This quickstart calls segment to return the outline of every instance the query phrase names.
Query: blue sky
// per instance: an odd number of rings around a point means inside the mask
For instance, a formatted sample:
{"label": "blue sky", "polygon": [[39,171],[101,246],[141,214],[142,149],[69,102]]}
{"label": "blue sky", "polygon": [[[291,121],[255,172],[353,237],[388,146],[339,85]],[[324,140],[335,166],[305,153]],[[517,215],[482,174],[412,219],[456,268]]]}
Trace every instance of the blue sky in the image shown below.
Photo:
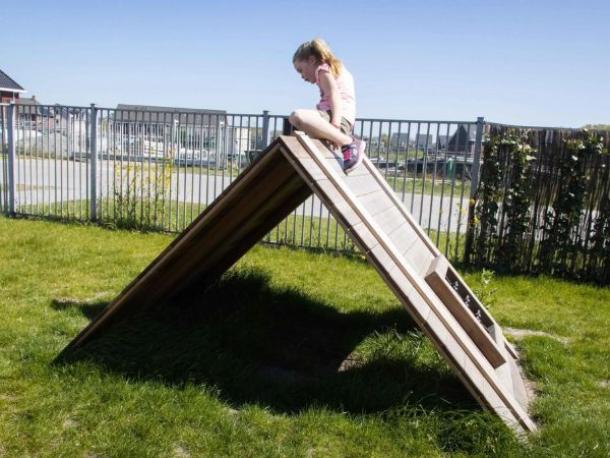
{"label": "blue sky", "polygon": [[292,67],[291,56],[300,43],[317,36],[323,37],[355,76],[359,116],[400,119],[469,120],[482,116],[491,121],[533,125],[578,126],[588,123],[610,123],[610,1],[446,1],[274,1],[113,1],[0,1],[0,67],[44,103],[113,106],[120,103],[223,109],[238,113],[258,113],[265,109],[283,115],[298,107],[314,107],[319,95],[315,87],[302,81]]}

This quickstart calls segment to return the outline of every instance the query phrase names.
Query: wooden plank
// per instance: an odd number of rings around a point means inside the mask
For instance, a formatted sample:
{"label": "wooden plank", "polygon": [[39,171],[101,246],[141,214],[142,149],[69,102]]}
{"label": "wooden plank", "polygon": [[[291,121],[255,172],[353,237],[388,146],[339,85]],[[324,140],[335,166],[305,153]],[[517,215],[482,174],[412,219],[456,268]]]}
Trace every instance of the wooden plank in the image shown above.
{"label": "wooden plank", "polygon": [[379,226],[386,234],[386,235],[392,232],[401,225],[404,221],[398,209],[392,206],[377,214],[371,215],[375,220]]}
{"label": "wooden plank", "polygon": [[398,227],[391,231],[387,234],[394,244],[400,253],[404,253],[415,243],[419,241],[417,234],[413,231],[410,226],[407,222],[403,221]]}
{"label": "wooden plank", "polygon": [[377,181],[368,174],[367,175],[355,176],[353,177],[349,176],[343,180],[342,180],[353,193],[357,197],[370,193],[379,189],[379,185]]}
{"label": "wooden plank", "polygon": [[[308,152],[302,148],[296,137],[281,136],[280,140],[287,148],[282,150],[284,153],[284,157],[295,167],[299,168],[299,174],[309,183],[326,178],[326,174],[317,164]],[[327,162],[330,165],[332,161]]]}
{"label": "wooden plank", "polygon": [[434,259],[434,255],[429,251],[428,247],[421,243],[421,239],[419,239],[408,248],[407,248],[403,254],[404,257],[417,273],[418,275],[423,277],[426,273],[430,265]]}
{"label": "wooden plank", "polygon": [[441,252],[438,249],[422,228],[415,220],[407,209],[404,204],[397,196],[395,191],[394,191],[383,177],[377,168],[371,162],[367,157],[365,157],[362,164],[366,168],[379,184],[386,194],[394,203],[396,207],[400,209],[405,219],[411,226],[425,244],[435,256]]}
{"label": "wooden plank", "polygon": [[365,195],[360,198],[360,201],[365,208],[371,215],[375,215],[376,213],[375,209],[378,208],[383,210],[393,205],[393,203],[389,200],[385,194],[382,189],[378,189],[370,193]]}
{"label": "wooden plank", "polygon": [[515,389],[512,378],[510,363],[514,363],[514,361],[508,354],[506,350],[503,345],[498,346],[498,350],[502,357],[507,363],[502,364],[495,368],[496,374],[500,382],[508,392],[512,394],[516,401],[520,403],[520,401],[515,394]]}
{"label": "wooden plank", "polygon": [[461,299],[445,278],[448,266],[448,262],[444,256],[439,255],[432,263],[426,275],[425,280],[436,294],[477,346],[493,367],[497,368],[507,362],[506,361],[496,343]]}

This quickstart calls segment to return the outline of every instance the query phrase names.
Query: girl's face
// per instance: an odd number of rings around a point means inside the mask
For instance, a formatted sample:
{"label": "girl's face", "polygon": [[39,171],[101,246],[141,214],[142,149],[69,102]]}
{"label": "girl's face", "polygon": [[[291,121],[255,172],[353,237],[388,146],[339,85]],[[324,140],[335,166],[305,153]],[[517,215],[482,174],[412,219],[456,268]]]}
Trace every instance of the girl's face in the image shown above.
{"label": "girl's face", "polygon": [[302,79],[306,81],[311,83],[315,83],[315,71],[319,64],[314,56],[311,56],[307,59],[294,61],[294,66],[297,72],[301,75]]}

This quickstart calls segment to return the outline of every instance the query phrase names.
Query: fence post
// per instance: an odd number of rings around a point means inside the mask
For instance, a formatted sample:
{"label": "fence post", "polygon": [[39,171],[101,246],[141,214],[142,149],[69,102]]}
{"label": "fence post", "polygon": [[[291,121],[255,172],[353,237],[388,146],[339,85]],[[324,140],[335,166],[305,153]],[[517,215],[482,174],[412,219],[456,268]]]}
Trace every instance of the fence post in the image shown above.
{"label": "fence post", "polygon": [[482,149],[483,133],[485,125],[484,117],[478,117],[477,120],[473,159],[473,163],[471,169],[471,179],[470,196],[468,210],[466,237],[464,251],[464,262],[468,265],[471,261],[472,250],[474,241],[475,222],[475,211],[477,195],[477,190],[479,182],[481,153]]}
{"label": "fence post", "polygon": [[268,145],[269,123],[269,111],[267,110],[263,110],[263,118],[262,139],[262,149],[266,148]]}
{"label": "fence post", "polygon": [[90,192],[90,221],[97,221],[97,109],[94,103],[91,104],[90,121],[90,136],[89,140],[90,148]]}
{"label": "fence post", "polygon": [[470,197],[472,198],[475,196],[478,185],[479,180],[480,168],[480,161],[482,148],[483,132],[485,124],[484,117],[478,117],[477,120],[476,132],[474,149],[473,162],[471,173],[471,182]]}
{"label": "fence post", "polygon": [[15,216],[15,190],[16,186],[15,181],[15,140],[14,136],[15,130],[15,113],[16,105],[11,101],[7,110],[7,124],[8,136],[7,134],[8,142],[8,166],[7,175],[8,197],[8,207],[7,216]]}

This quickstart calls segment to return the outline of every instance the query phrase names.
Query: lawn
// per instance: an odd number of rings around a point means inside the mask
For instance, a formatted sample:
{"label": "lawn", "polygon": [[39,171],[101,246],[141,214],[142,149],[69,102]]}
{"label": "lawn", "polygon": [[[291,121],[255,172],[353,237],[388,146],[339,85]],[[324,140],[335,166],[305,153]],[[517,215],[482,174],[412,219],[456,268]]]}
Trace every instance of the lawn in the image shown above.
{"label": "lawn", "polygon": [[[131,197],[121,200],[115,197],[100,199],[97,204],[97,218],[100,225],[113,229],[135,229],[145,231],[180,232],[185,228],[207,207],[203,204],[165,199],[150,200]],[[309,202],[295,210],[266,235],[265,242],[303,248],[307,247],[318,251],[350,253],[357,249],[343,229],[335,219],[326,217],[326,211],[317,217],[313,207]],[[30,205],[19,205],[15,211],[22,216],[31,216],[63,221],[74,220],[86,221],[90,214],[90,202],[86,200],[67,200],[60,202],[46,202]],[[465,237],[462,226],[459,234],[426,229],[426,233],[450,259],[462,258],[463,253]]]}
{"label": "lawn", "polygon": [[410,176],[406,176],[402,173],[396,175],[391,172],[383,176],[396,192],[403,197],[406,195],[432,195],[436,197],[441,197],[454,200],[454,205],[459,205],[459,201],[464,198],[468,199],[470,196],[470,181],[463,181],[459,178],[455,179],[438,177],[433,177],[427,176],[425,179],[420,176],[414,177]]}
{"label": "lawn", "polygon": [[498,277],[486,284],[480,271],[465,272],[466,280],[485,297],[494,316],[504,326],[522,330],[514,341],[522,353],[525,369],[539,394],[531,410],[541,430],[525,440],[518,440],[498,419],[480,409],[370,266],[357,257],[349,258],[282,248],[256,247],[200,299],[125,321],[58,364],[53,361],[62,348],[172,240],[173,235],[110,230],[92,226],[0,217],[0,456],[179,456],[439,456],[443,455],[520,456],[608,456],[610,452],[610,362],[609,357],[610,289],[546,278]]}

